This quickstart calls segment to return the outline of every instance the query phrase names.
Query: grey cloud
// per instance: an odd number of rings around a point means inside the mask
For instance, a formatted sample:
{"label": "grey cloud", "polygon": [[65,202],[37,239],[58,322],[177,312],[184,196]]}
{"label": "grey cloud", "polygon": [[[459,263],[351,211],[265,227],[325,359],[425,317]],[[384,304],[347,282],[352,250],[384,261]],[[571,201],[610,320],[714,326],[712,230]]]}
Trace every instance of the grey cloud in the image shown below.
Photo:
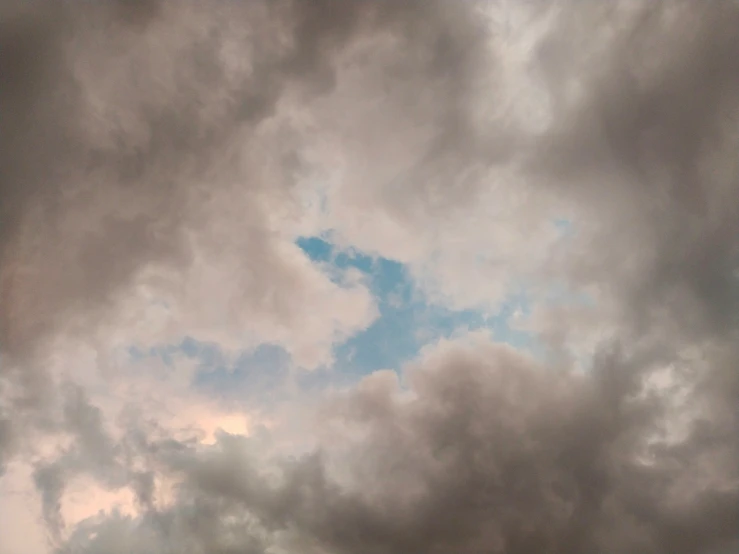
{"label": "grey cloud", "polygon": [[[707,553],[736,543],[734,521],[739,515],[736,442],[703,440],[696,431],[681,442],[656,449],[649,443],[664,421],[667,397],[640,396],[641,378],[657,360],[615,348],[603,353],[593,374],[586,376],[545,370],[508,348],[488,343],[470,347],[452,347],[407,370],[405,392],[391,373],[372,375],[356,388],[327,400],[318,423],[333,439],[312,454],[262,465],[251,440],[223,437],[214,450],[167,449],[159,459],[166,474],[179,475],[182,482],[176,503],[159,511],[150,511],[137,520],[115,517],[90,521],[79,527],[64,548],[72,552],[109,551],[108,538],[124,532],[131,551],[233,552],[283,551],[384,553],[405,552],[592,552]],[[723,414],[711,412],[703,417],[718,417],[708,428],[717,429]],[[691,401],[711,400],[696,392]]]}
{"label": "grey cloud", "polygon": [[64,467],[60,464],[51,463],[37,468],[34,474],[34,483],[41,494],[42,510],[43,517],[50,535],[51,540],[57,543],[61,540],[64,523],[62,515],[62,508],[61,503],[64,492],[67,477],[64,473]]}
{"label": "grey cloud", "polygon": [[[87,471],[109,487],[132,486],[145,513],[137,520],[119,515],[79,526],[61,552],[260,552],[271,546],[311,552],[572,552],[705,554],[736,542],[737,493],[736,252],[739,242],[739,195],[736,158],[738,8],[732,2],[643,2],[626,15],[565,2],[548,44],[557,54],[542,58],[558,106],[552,127],[541,136],[523,138],[496,131],[479,134],[467,105],[483,55],[472,6],[457,2],[335,2],[223,3],[206,13],[194,3],[120,2],[77,13],[70,2],[52,20],[40,12],[2,12],[0,66],[15,79],[0,94],[10,133],[3,133],[0,229],[0,340],[3,350],[22,357],[71,316],[98,310],[147,263],[188,264],[187,228],[203,225],[200,204],[211,196],[206,177],[237,174],[231,157],[259,146],[261,129],[276,117],[289,90],[306,102],[341,86],[338,61],[353,41],[394,32],[405,50],[393,70],[379,73],[400,105],[430,89],[431,102],[385,128],[378,135],[415,133],[415,118],[429,116],[436,127],[415,156],[398,164],[418,189],[404,190],[401,215],[462,205],[485,183],[475,178],[452,187],[460,169],[521,156],[531,193],[552,192],[576,203],[581,217],[574,266],[564,267],[565,277],[608,289],[622,313],[616,333],[621,346],[595,359],[592,375],[556,374],[497,347],[449,351],[408,375],[413,401],[396,398],[396,384],[380,373],[328,406],[323,423],[340,437],[320,451],[299,459],[274,464],[275,482],[235,439],[209,451],[175,441],[128,440],[120,445],[106,434],[99,413],[83,396],[69,392],[64,422],[76,437],[72,449],[38,469],[37,480],[50,528],[61,529],[59,505],[66,480]],[[683,363],[679,377],[690,389],[687,406],[696,410],[684,439],[673,445],[648,443],[669,421],[669,397],[638,394],[653,369]],[[184,483],[174,507],[158,509],[153,504],[156,472],[180,477]],[[250,165],[234,179],[254,196],[256,208],[246,216],[261,222],[258,197],[275,192]],[[257,44],[260,53],[245,55],[249,69],[231,70],[217,54],[234,43],[240,53]],[[148,460],[149,467],[133,470],[126,448]],[[706,350],[702,360],[682,359],[691,346]],[[568,98],[570,76],[582,84],[580,97]]]}
{"label": "grey cloud", "polygon": [[[453,8],[445,2],[219,2],[217,6],[191,1],[122,0],[113,2],[24,2],[9,0],[0,5],[0,67],[5,84],[0,91],[3,130],[0,145],[0,347],[3,354],[0,377],[24,390],[7,398],[17,435],[22,435],[55,396],[54,379],[45,372],[44,348],[58,333],[71,330],[83,334],[105,321],[118,296],[149,265],[181,270],[192,264],[191,238],[214,224],[224,197],[238,199],[244,208],[230,234],[240,239],[245,297],[257,309],[270,309],[264,299],[287,297],[273,288],[295,289],[292,277],[279,278],[275,273],[286,269],[275,258],[264,211],[291,200],[289,191],[299,176],[301,137],[299,132],[278,133],[281,102],[290,92],[305,102],[333,90],[337,59],[359,37],[393,35],[409,45],[407,67],[421,60],[410,81],[443,85],[446,107],[437,111],[450,122],[461,109],[464,76],[472,73],[475,51],[472,4]],[[430,49],[435,54],[426,62],[422,55]],[[280,299],[274,309],[287,310]]]}
{"label": "grey cloud", "polygon": [[234,162],[259,139],[262,124],[275,117],[286,90],[302,91],[306,98],[332,90],[336,59],[357,37],[390,33],[401,37],[416,49],[434,54],[412,78],[420,84],[444,82],[448,93],[440,117],[453,117],[459,110],[460,94],[476,51],[472,6],[453,8],[443,2],[224,2],[215,7],[193,2],[118,2],[101,4],[60,2],[57,14],[38,6],[3,11],[4,45],[1,63],[12,80],[2,95],[3,112],[11,115],[3,135],[2,226],[2,350],[20,356],[67,319],[98,311],[148,263],[186,265],[189,249],[183,230],[202,226],[202,204],[215,194],[215,182],[227,181],[255,197],[251,227],[260,228],[259,196],[277,193],[278,182],[262,183],[259,173]]}
{"label": "grey cloud", "polygon": [[[614,252],[631,262],[614,272],[602,255],[576,259],[581,278],[627,289],[627,306],[654,305],[642,299],[662,297],[662,305],[679,304],[699,320],[702,309],[719,327],[734,317],[736,285],[737,179],[730,161],[737,115],[736,6],[728,2],[701,6],[688,2],[638,4],[623,21],[598,5],[581,10],[565,2],[542,59],[554,96],[568,80],[579,79],[584,91],[581,100],[560,99],[552,128],[542,137],[524,139],[491,124],[481,132],[469,107],[479,77],[496,60],[483,52],[487,37],[476,23],[475,4],[452,8],[447,2],[375,3],[371,2],[225,3],[205,14],[195,3],[120,2],[84,10],[65,5],[53,20],[42,9],[6,10],[2,22],[8,30],[2,63],[15,78],[1,99],[12,117],[2,150],[9,168],[3,179],[2,283],[4,351],[24,351],[68,317],[99,309],[146,264],[187,264],[189,248],[182,229],[205,225],[199,206],[215,192],[199,182],[215,182],[212,171],[239,183],[255,197],[252,228],[260,228],[259,197],[275,189],[247,169],[239,173],[229,160],[258,141],[261,124],[275,114],[286,91],[300,90],[305,95],[330,92],[336,83],[338,59],[358,39],[386,34],[400,36],[392,59],[376,58],[395,67],[371,75],[388,90],[384,97],[404,108],[381,134],[410,132],[422,122],[433,130],[415,158],[409,157],[388,180],[406,205],[384,205],[408,216],[419,210],[443,213],[484,186],[485,167],[524,155],[529,176],[571,185],[558,187],[598,220],[585,230],[588,251]],[[235,61],[219,57],[227,45],[247,57],[239,70],[228,66]],[[417,97],[422,90],[430,100],[429,109],[414,109],[405,92]],[[590,30],[601,28],[616,35],[602,40]],[[569,75],[564,59],[585,60],[571,65],[575,75]],[[591,61],[581,50],[601,46]],[[278,29],[287,34],[283,44],[273,40]],[[264,252],[257,238],[254,254]]]}
{"label": "grey cloud", "polygon": [[64,528],[61,503],[69,480],[83,474],[92,476],[107,488],[119,488],[127,484],[132,478],[120,461],[120,447],[112,438],[105,427],[101,411],[98,407],[91,405],[84,390],[77,386],[69,384],[62,393],[63,401],[60,425],[57,430],[64,432],[73,438],[72,444],[60,452],[55,458],[38,463],[33,476],[37,490],[41,493],[42,513],[53,540],[59,541]]}
{"label": "grey cloud", "polygon": [[8,417],[0,417],[0,478],[5,471],[5,464],[13,451],[14,437],[13,421]]}
{"label": "grey cloud", "polygon": [[[738,289],[735,271],[739,262],[739,177],[733,155],[739,141],[739,67],[734,53],[739,49],[739,35],[736,31],[739,12],[735,3],[658,2],[639,4],[624,32],[619,33],[576,76],[584,91],[581,99],[564,102],[551,130],[530,155],[532,166],[547,181],[563,183],[559,191],[584,205],[587,215],[581,239],[589,254],[575,261],[581,279],[614,288],[631,317],[642,317],[642,325],[654,324],[657,306],[694,327],[692,333],[701,327],[710,335],[736,324]],[[582,48],[596,48],[607,40],[592,34],[562,32],[582,13],[566,10],[554,36],[562,56],[582,57]],[[622,264],[612,264],[614,258],[623,260]],[[598,2],[590,11],[598,12]]]}

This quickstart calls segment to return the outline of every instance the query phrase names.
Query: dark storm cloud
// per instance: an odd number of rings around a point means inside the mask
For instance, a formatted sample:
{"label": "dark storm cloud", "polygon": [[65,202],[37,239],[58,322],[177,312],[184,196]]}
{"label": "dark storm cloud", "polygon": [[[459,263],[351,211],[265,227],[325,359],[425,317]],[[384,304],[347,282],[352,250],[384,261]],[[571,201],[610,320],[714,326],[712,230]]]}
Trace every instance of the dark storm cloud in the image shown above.
{"label": "dark storm cloud", "polygon": [[739,514],[735,442],[725,436],[712,441],[698,428],[717,429],[730,419],[699,422],[685,440],[660,446],[651,444],[666,414],[668,397],[641,395],[641,378],[656,361],[647,354],[627,356],[618,348],[603,352],[592,375],[584,376],[547,371],[508,348],[489,344],[449,347],[407,372],[407,389],[403,392],[391,371],[370,376],[355,389],[327,401],[319,421],[325,438],[323,449],[296,459],[276,461],[269,470],[253,456],[254,440],[223,437],[216,448],[201,453],[186,447],[157,450],[162,475],[179,475],[182,481],[176,504],[159,511],[151,510],[139,520],[115,517],[84,523],[66,546],[71,552],[115,551],[110,541],[126,537],[118,548],[132,552],[189,548],[194,552],[259,552],[271,546],[310,552],[341,553],[458,552],[462,553],[593,552],[703,553],[735,543],[735,521]]}
{"label": "dark storm cloud", "polygon": [[[702,3],[677,1],[640,4],[628,27],[616,36],[603,55],[597,56],[578,74],[551,75],[552,86],[568,79],[579,80],[583,92],[580,98],[562,101],[555,122],[542,144],[531,152],[532,164],[545,180],[567,184],[560,191],[586,205],[592,219],[583,226],[583,237],[591,254],[577,260],[583,280],[615,287],[631,316],[646,317],[642,324],[655,323],[648,311],[661,307],[675,317],[673,310],[679,310],[685,323],[704,327],[709,335],[734,327],[739,303],[736,269],[739,265],[739,180],[734,153],[739,145],[739,38],[739,10],[734,2]],[[565,11],[542,55],[555,51],[563,59],[582,57],[583,48],[599,46],[597,34],[584,37],[575,30],[581,12]],[[602,2],[582,11],[603,12]],[[624,263],[612,264],[616,257]]]}

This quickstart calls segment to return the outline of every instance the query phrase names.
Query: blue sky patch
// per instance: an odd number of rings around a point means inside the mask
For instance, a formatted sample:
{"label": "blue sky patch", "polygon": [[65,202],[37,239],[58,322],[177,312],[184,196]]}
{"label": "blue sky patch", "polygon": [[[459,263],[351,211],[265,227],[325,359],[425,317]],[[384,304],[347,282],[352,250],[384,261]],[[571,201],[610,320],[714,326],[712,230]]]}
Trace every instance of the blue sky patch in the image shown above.
{"label": "blue sky patch", "polygon": [[380,316],[369,328],[360,332],[337,347],[335,354],[337,368],[343,371],[364,374],[380,369],[397,369],[417,355],[423,346],[439,339],[450,337],[459,330],[471,330],[490,329],[497,339],[521,347],[529,346],[531,339],[527,334],[510,329],[507,322],[517,309],[528,311],[524,295],[514,295],[505,303],[500,312],[491,318],[473,310],[453,311],[441,306],[430,304],[415,284],[407,268],[402,264],[386,258],[369,256],[353,249],[343,250],[337,248],[324,238],[316,237],[304,237],[295,241],[313,261],[341,270],[352,268],[359,270],[367,277],[367,283],[378,305]]}
{"label": "blue sky patch", "polygon": [[[511,295],[497,314],[491,317],[474,310],[452,310],[429,302],[415,283],[407,267],[396,261],[381,257],[374,257],[351,248],[341,249],[322,237],[303,237],[296,241],[297,245],[337,283],[342,283],[342,274],[351,269],[360,271],[378,306],[379,316],[371,325],[335,347],[333,366],[293,375],[295,384],[302,389],[322,388],[329,384],[349,383],[364,375],[380,369],[399,370],[407,362],[416,357],[424,346],[466,331],[489,330],[497,340],[536,352],[537,346],[530,334],[510,328],[508,321],[518,311],[528,314],[530,308],[524,292]],[[179,344],[157,346],[144,350],[132,345],[128,350],[130,360],[135,361],[156,357],[170,367],[177,356],[196,361],[197,367],[192,385],[205,392],[215,392],[226,397],[265,400],[291,377],[291,359],[285,349],[277,345],[265,344],[227,359],[218,344],[202,342],[194,337],[185,337]]]}

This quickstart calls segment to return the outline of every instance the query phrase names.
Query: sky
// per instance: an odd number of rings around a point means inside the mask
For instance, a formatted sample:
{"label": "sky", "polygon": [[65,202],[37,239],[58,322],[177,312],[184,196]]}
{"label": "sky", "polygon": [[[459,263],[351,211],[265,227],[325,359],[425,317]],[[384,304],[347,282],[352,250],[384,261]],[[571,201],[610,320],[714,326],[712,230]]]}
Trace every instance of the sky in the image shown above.
{"label": "sky", "polygon": [[680,0],[551,1],[335,0],[111,0],[104,2],[0,1],[0,329],[0,554],[480,554],[727,554],[739,551],[739,157],[739,3]]}

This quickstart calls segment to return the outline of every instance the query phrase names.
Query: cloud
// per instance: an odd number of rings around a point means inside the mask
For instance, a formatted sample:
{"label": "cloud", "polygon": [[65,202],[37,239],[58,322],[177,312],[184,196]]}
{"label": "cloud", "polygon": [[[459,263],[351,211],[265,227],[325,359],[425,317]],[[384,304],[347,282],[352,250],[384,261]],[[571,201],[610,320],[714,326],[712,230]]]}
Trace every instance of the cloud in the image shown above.
{"label": "cloud", "polygon": [[[0,385],[0,460],[31,463],[46,525],[57,552],[501,552],[627,552],[701,554],[736,546],[739,453],[737,448],[739,249],[738,83],[739,9],[733,2],[522,3],[505,11],[504,3],[311,1],[197,3],[123,0],[97,4],[61,3],[49,10],[36,3],[6,2],[0,8],[0,71],[11,83],[0,91],[0,111],[9,114],[0,144]],[[335,345],[371,324],[376,303],[362,282],[337,282],[301,252],[294,239],[330,231],[338,247],[351,247],[405,264],[428,297],[449,309],[492,313],[512,291],[524,288],[532,313],[525,329],[551,348],[540,362],[475,335],[426,349],[404,373],[378,372],[343,391],[293,396],[289,405],[276,407],[271,432],[240,412],[248,437],[221,434],[215,444],[184,423],[189,410],[201,428],[234,421],[232,410],[190,390],[191,367],[180,363],[161,381],[115,359],[116,348],[178,343],[185,335],[237,352],[275,343],[306,369],[327,362]],[[108,511],[81,522],[67,520],[64,505],[72,484],[89,480],[109,492],[133,492],[134,512]],[[589,298],[587,303],[541,304],[553,287]],[[554,220],[567,220],[577,231],[564,239]]]}
{"label": "cloud", "polygon": [[[479,338],[466,342],[444,343],[407,370],[402,389],[394,372],[380,372],[367,377],[357,387],[328,397],[318,411],[321,449],[291,459],[266,456],[258,441],[223,436],[214,448],[198,449],[170,441],[146,447],[163,472],[181,480],[175,503],[136,518],[117,516],[89,521],[78,527],[65,548],[81,552],[112,551],[114,537],[126,536],[127,551],[188,548],[195,552],[290,550],[291,543],[311,552],[493,551],[510,553],[546,550],[573,552],[593,551],[704,552],[735,541],[736,498],[735,442],[717,430],[730,423],[730,412],[708,410],[690,421],[686,437],[675,442],[658,441],[670,404],[669,394],[644,394],[643,378],[659,360],[616,348],[601,352],[592,375],[548,371],[512,349]],[[697,390],[689,395],[691,404],[715,398]]]}
{"label": "cloud", "polygon": [[[378,4],[358,1],[339,8],[327,2],[247,3],[229,2],[208,10],[195,3],[143,2],[136,8],[122,2],[82,8],[64,4],[53,18],[36,6],[8,8],[3,18],[8,43],[2,63],[19,74],[3,97],[4,111],[14,114],[3,155],[13,170],[3,178],[3,339],[4,352],[19,353],[35,346],[34,342],[73,315],[77,317],[106,305],[149,264],[179,269],[193,257],[190,234],[206,228],[204,248],[213,249],[208,239],[236,238],[247,265],[240,270],[256,302],[265,292],[264,266],[269,284],[290,287],[290,277],[276,278],[280,263],[272,243],[275,232],[269,220],[290,209],[291,175],[300,170],[299,127],[286,135],[290,114],[277,110],[289,92],[311,95],[332,89],[335,56],[362,34],[400,33],[418,26],[427,34],[418,36],[419,47],[437,44],[436,57],[425,62],[419,82],[466,64],[467,55],[456,42],[473,40],[465,30],[474,28],[468,10],[450,10],[442,3]],[[457,89],[448,90],[447,111],[452,118]]]}
{"label": "cloud", "polygon": [[[683,3],[657,3],[638,11],[631,31],[617,36],[605,55],[606,71],[594,69],[586,77],[584,97],[565,105],[545,142],[546,156],[537,148],[531,157],[546,180],[568,184],[561,192],[585,199],[591,214],[585,221],[588,252],[599,250],[619,257],[626,262],[616,267],[593,254],[579,259],[583,277],[623,287],[629,295],[640,295],[634,305],[672,302],[676,305],[696,296],[699,302],[688,306],[698,319],[702,315],[724,327],[734,313],[736,282],[731,270],[737,264],[737,181],[735,163],[725,153],[735,148],[738,135],[730,121],[736,121],[738,84],[735,60],[730,54],[739,40],[732,26],[738,13],[732,4],[715,9]],[[563,56],[582,45],[569,44],[564,33],[558,37]]]}

